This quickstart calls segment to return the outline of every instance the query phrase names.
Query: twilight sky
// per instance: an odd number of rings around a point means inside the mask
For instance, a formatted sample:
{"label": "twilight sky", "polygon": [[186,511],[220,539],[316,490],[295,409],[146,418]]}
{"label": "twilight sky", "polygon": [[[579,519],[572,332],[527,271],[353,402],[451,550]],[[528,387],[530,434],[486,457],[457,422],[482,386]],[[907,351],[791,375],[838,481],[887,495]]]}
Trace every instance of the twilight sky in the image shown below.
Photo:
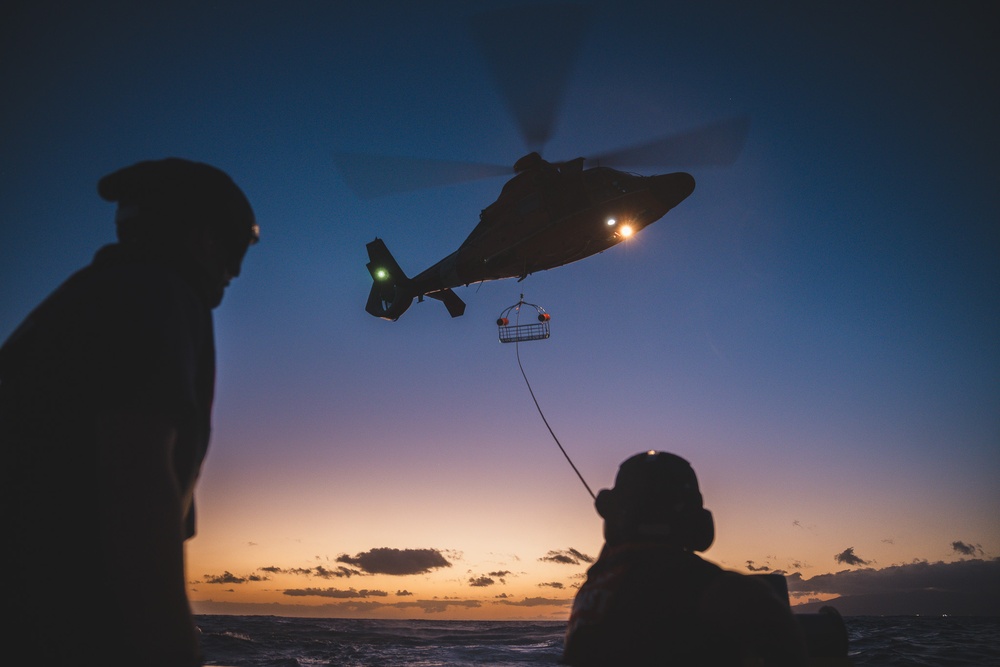
{"label": "twilight sky", "polygon": [[786,572],[796,601],[868,593],[900,594],[929,588],[1000,593],[1000,224],[999,54],[987,2],[582,3],[592,11],[545,157],[556,161],[602,152],[735,116],[751,119],[745,150],[729,168],[669,163],[640,173],[691,172],[698,184],[692,197],[628,242],[587,260],[527,278],[459,288],[467,314],[454,320],[436,300],[416,304],[396,323],[381,321],[363,311],[370,285],[365,244],[379,235],[411,276],[455,250],[500,191],[504,176],[364,200],[346,185],[333,154],[348,151],[509,164],[528,152],[467,26],[471,14],[520,2],[58,2],[17,0],[0,14],[0,333],[5,339],[29,310],[114,236],[112,207],[95,194],[98,177],[135,161],[174,155],[209,162],[229,172],[253,202],[263,234],[216,314],[219,367],[213,441],[199,489],[199,534],[188,546],[190,593],[196,612],[389,617],[560,619],[603,539],[592,501],[544,427],[519,370],[514,345],[499,344],[494,320],[522,294],[552,314],[550,340],[520,344],[520,359],[545,417],[593,490],[610,486],[620,461],[646,448],[670,450],[692,461],[716,520],[717,540],[705,557],[733,570]]}

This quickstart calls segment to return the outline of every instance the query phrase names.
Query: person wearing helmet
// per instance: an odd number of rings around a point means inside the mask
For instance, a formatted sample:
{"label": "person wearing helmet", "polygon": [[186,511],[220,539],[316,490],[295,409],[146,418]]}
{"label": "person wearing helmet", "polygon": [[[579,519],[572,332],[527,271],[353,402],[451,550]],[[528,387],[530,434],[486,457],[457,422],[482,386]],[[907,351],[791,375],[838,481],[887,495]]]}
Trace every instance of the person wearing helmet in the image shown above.
{"label": "person wearing helmet", "polygon": [[117,242],[99,248],[91,264],[74,274],[28,315],[0,349],[0,450],[6,458],[2,480],[10,572],[6,597],[14,610],[5,629],[36,665],[86,664],[178,667],[201,664],[197,635],[185,589],[184,541],[195,533],[193,491],[208,444],[215,371],[215,350],[212,315],[230,281],[239,275],[246,250],[258,240],[258,228],[248,199],[227,174],[207,164],[172,158],[137,163],[101,178],[97,193],[116,205]]}
{"label": "person wearing helmet", "polygon": [[605,546],[575,598],[565,637],[562,662],[576,667],[618,665],[805,665],[805,646],[786,601],[780,599],[768,585],[759,580],[725,570],[697,556],[714,542],[714,521],[711,513],[704,507],[696,475],[687,461],[671,453],[651,451],[632,456],[620,465],[613,489],[604,489],[596,496],[596,510],[604,520]]}

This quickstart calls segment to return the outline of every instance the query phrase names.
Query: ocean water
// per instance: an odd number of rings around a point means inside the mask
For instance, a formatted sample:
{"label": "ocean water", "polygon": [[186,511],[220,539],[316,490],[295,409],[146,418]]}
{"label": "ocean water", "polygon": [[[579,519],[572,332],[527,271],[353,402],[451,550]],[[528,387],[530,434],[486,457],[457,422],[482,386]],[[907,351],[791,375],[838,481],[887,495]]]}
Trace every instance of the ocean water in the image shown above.
{"label": "ocean water", "polygon": [[[241,667],[354,667],[381,666],[446,667],[556,665],[561,654],[564,622],[466,621],[312,619],[265,616],[200,615],[196,620],[202,632],[202,647],[206,665]],[[855,667],[911,666],[922,667],[966,666],[984,667],[1000,666],[1000,617],[858,617],[845,617],[850,644],[849,655]]]}

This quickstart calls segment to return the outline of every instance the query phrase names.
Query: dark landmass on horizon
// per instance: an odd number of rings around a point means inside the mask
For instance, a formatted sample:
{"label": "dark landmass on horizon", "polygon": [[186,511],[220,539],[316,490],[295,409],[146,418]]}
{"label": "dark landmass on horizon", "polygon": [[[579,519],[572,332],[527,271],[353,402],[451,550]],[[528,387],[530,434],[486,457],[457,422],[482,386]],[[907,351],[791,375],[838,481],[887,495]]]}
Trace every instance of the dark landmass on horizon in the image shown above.
{"label": "dark landmass on horizon", "polygon": [[1000,598],[995,591],[984,590],[979,593],[971,594],[967,592],[925,590],[845,596],[822,602],[812,602],[791,607],[794,613],[815,613],[825,606],[831,606],[844,616],[1000,616]]}
{"label": "dark landmass on horizon", "polygon": [[819,575],[806,579],[795,573],[786,576],[789,590],[803,597],[835,594],[839,597],[820,602],[811,602],[793,606],[793,611],[800,613],[814,613],[824,606],[833,606],[842,616],[920,616],[1000,616],[1000,558],[976,558],[949,562],[920,561],[878,569],[867,567]]}

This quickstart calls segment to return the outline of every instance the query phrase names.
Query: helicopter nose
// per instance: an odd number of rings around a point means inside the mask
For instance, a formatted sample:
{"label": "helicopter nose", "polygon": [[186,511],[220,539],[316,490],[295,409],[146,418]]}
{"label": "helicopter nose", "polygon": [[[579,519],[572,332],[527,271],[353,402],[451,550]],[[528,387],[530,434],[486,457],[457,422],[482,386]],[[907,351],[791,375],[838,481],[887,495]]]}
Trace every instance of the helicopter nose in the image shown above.
{"label": "helicopter nose", "polygon": [[652,190],[656,197],[669,211],[694,192],[695,186],[695,181],[692,175],[682,172],[653,176]]}

